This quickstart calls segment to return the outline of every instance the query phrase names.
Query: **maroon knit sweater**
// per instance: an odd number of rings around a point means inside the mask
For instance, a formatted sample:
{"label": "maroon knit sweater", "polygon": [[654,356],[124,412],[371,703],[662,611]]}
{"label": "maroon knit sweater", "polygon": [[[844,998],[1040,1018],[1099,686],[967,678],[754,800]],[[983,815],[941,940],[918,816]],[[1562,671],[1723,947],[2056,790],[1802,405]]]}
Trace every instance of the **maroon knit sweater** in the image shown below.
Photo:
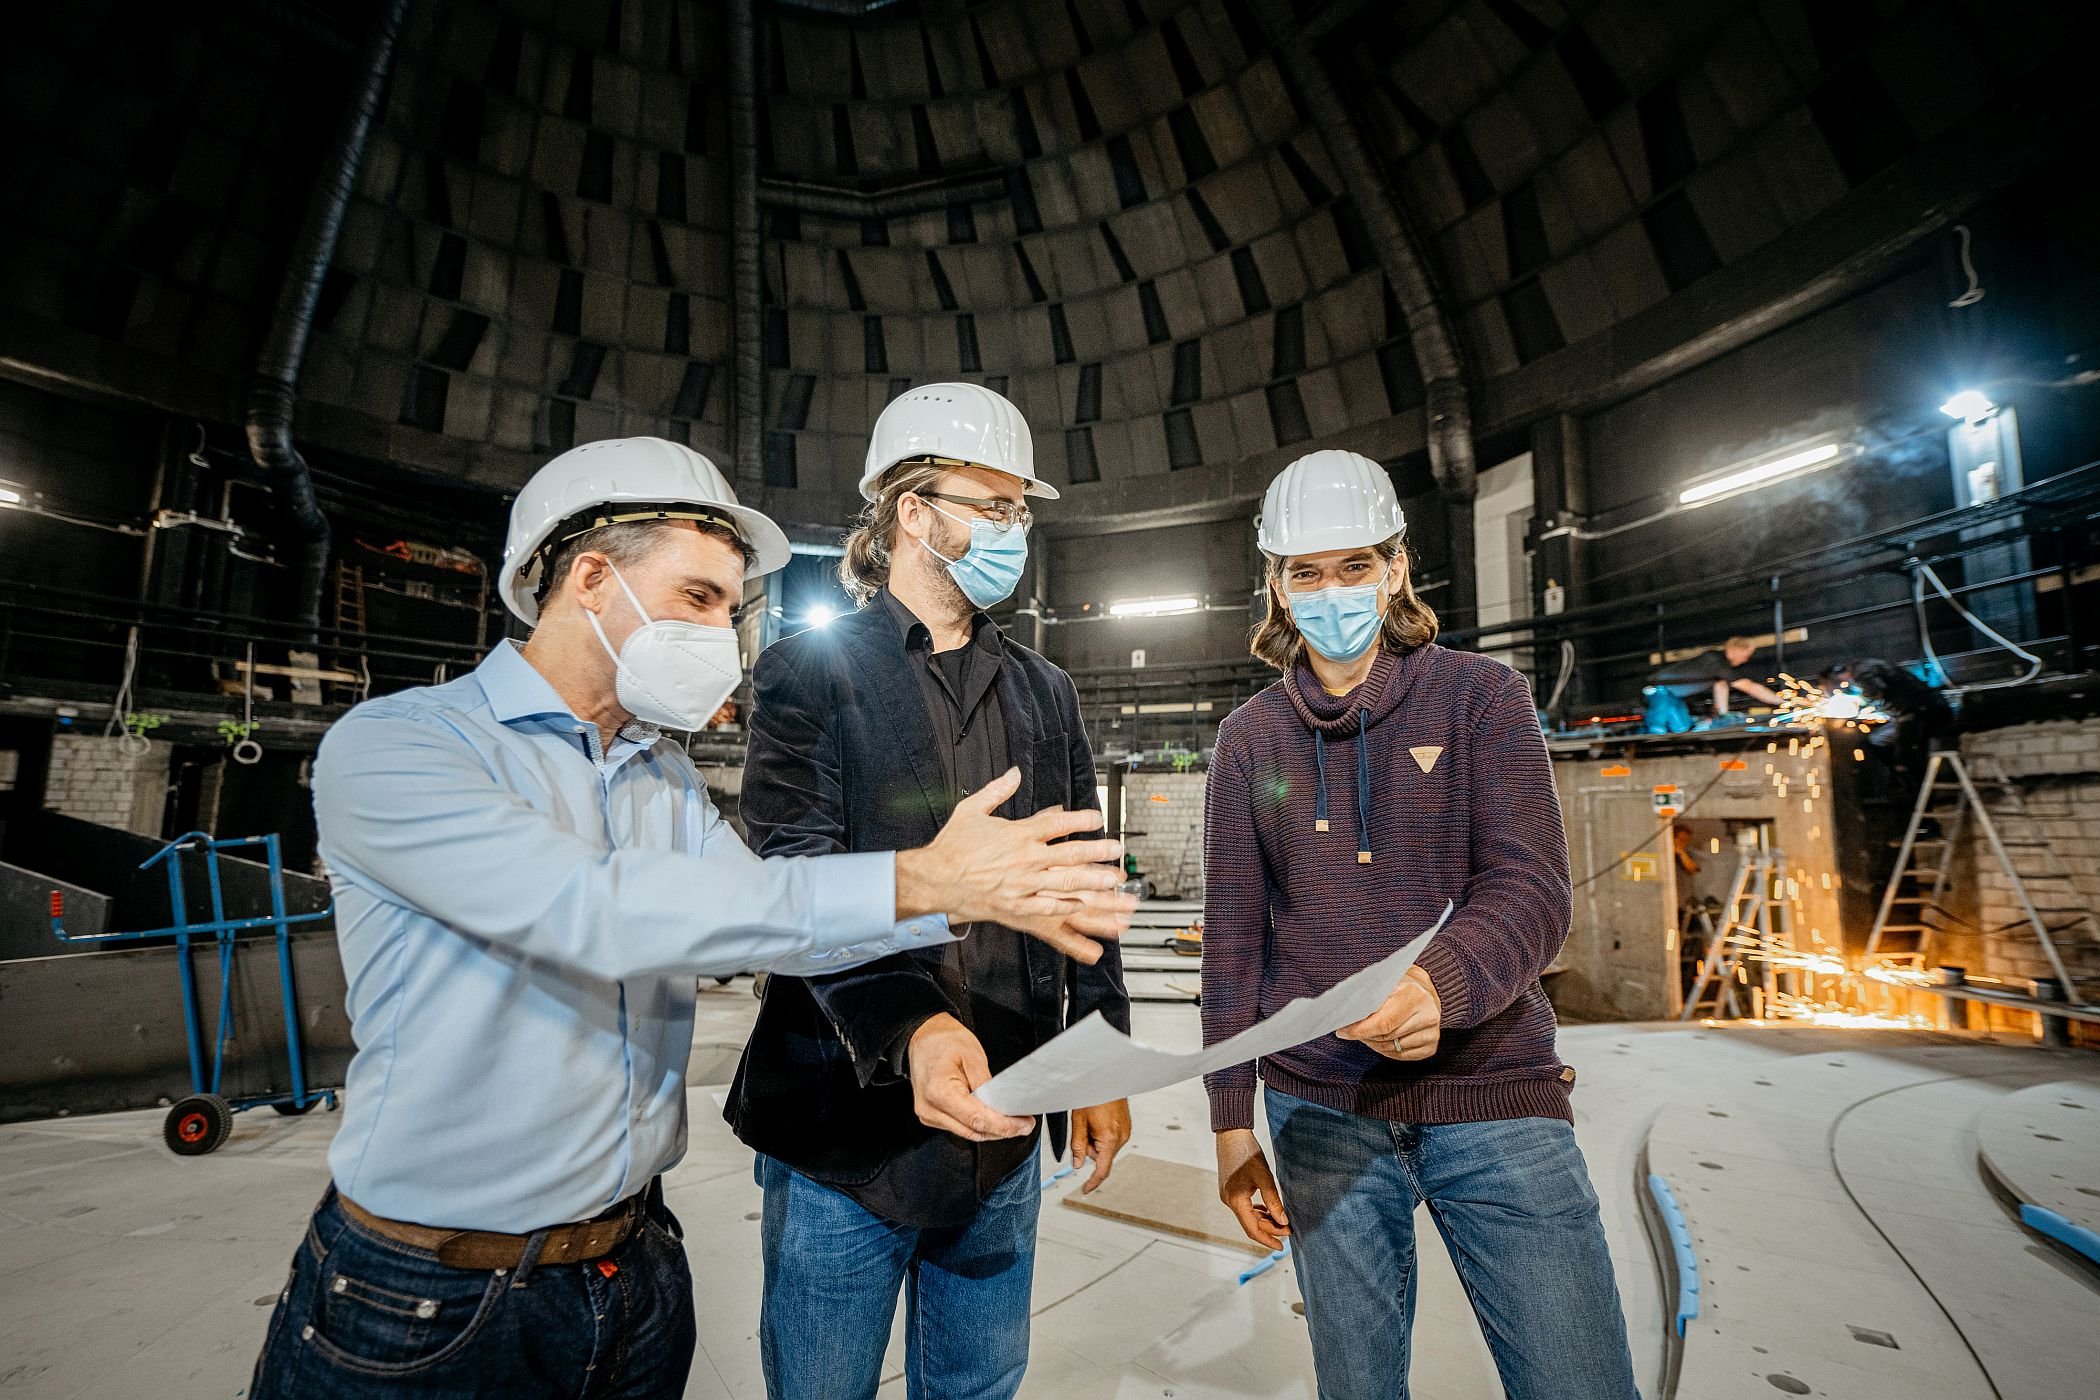
{"label": "maroon knit sweater", "polygon": [[[1498,661],[1431,645],[1400,655],[1380,654],[1363,684],[1344,698],[1326,695],[1303,666],[1258,694],[1223,722],[1207,782],[1202,1020],[1206,1045],[1228,1038],[1298,997],[1317,994],[1403,945],[1455,902],[1453,917],[1420,958],[1442,1001],[1442,1038],[1433,1058],[1403,1064],[1329,1035],[1260,1061],[1262,1078],[1282,1091],[1334,1108],[1398,1122],[1444,1123],[1538,1116],[1570,1118],[1567,1083],[1555,1050],[1555,1016],[1538,979],[1567,938],[1572,908],[1567,846],[1548,756],[1526,685]],[[1213,1130],[1251,1127],[1255,1065],[1245,1064],[1207,1076]],[[1316,729],[1323,737],[1329,831],[1316,832]],[[1367,813],[1372,862],[1359,863],[1360,815]],[[1368,744],[1368,769],[1360,781],[1359,742]]]}

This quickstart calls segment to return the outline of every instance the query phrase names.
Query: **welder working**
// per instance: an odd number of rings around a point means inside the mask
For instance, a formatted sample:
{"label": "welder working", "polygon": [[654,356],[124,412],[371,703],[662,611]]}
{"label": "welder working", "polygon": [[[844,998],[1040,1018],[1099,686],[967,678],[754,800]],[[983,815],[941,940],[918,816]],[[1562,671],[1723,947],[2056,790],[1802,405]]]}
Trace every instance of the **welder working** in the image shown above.
{"label": "welder working", "polygon": [[1818,687],[1827,695],[1853,695],[1886,716],[1886,722],[1867,725],[1863,738],[1864,747],[1885,761],[1874,766],[1865,797],[1868,802],[1893,801],[1903,806],[1912,800],[1925,758],[1936,740],[1954,731],[1955,711],[1939,688],[1905,667],[1883,659],[1870,657],[1836,663],[1818,676]]}

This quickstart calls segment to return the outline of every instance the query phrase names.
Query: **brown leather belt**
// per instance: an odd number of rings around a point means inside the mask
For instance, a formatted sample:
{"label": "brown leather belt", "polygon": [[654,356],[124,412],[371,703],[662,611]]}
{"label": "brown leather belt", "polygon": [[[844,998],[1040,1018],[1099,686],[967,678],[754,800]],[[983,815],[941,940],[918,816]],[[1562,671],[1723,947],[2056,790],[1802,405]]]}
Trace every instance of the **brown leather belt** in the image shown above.
{"label": "brown leather belt", "polygon": [[[338,1192],[338,1200],[348,1216],[359,1225],[386,1238],[434,1253],[441,1264],[471,1270],[515,1269],[522,1263],[530,1235],[439,1229],[375,1216]],[[627,1199],[598,1218],[549,1229],[535,1266],[588,1262],[612,1253],[633,1236],[645,1215],[642,1194]]]}

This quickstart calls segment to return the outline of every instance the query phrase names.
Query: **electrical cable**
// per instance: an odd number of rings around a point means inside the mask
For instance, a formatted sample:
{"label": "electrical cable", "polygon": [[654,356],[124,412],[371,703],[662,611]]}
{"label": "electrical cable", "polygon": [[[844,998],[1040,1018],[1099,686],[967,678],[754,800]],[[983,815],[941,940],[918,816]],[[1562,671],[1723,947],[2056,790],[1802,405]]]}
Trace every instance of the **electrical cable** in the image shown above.
{"label": "electrical cable", "polygon": [[12,503],[0,508],[55,520],[77,526],[137,537],[144,537],[150,531],[131,525],[102,521],[74,515],[42,505],[25,501],[20,503]]}
{"label": "electrical cable", "polygon": [[1954,226],[1960,237],[1960,260],[1968,281],[1968,288],[1947,304],[1950,308],[1965,308],[1979,302],[1985,298],[1986,292],[1981,286],[1971,255],[1971,231],[1967,224]]}
{"label": "electrical cable", "polygon": [[2041,671],[2043,663],[2040,657],[2009,640],[1966,608],[1945,585],[1929,564],[1921,560],[1914,562],[1912,595],[1917,624],[1925,655],[1940,676],[1952,680],[1933,647],[1924,608],[1924,583],[1928,580],[1943,599],[1974,628],[2029,664],[2029,669],[2021,676],[1989,682],[1953,687],[1957,694],[2017,686],[2029,682]]}
{"label": "electrical cable", "polygon": [[[134,685],[140,641],[139,628],[134,624],[128,630],[121,681],[104,731],[104,738],[116,737],[121,748],[132,754],[142,754],[150,750],[150,742],[143,733],[132,729],[127,721],[134,699]],[[124,733],[118,735],[120,726]]]}
{"label": "electrical cable", "polygon": [[1730,770],[1720,769],[1675,815],[1665,820],[1649,835],[1614,861],[1602,867],[1571,885],[1571,892],[1585,887],[1629,861],[1642,847],[1663,836],[1674,822],[1684,817],[1720,780]]}
{"label": "electrical cable", "polygon": [[1575,657],[1575,648],[1572,640],[1564,639],[1560,642],[1560,671],[1549,698],[1543,708],[1550,715],[1556,710],[1572,673]]}
{"label": "electrical cable", "polygon": [[255,727],[252,718],[255,668],[254,645],[251,641],[246,648],[247,665],[245,675],[243,717],[239,740],[231,746],[231,757],[236,762],[248,767],[258,763],[263,755],[262,746],[250,737]]}
{"label": "electrical cable", "polygon": [[1572,525],[1557,527],[1540,535],[1541,541],[1565,536],[1584,541],[1603,540],[1642,527],[1683,512],[1690,508],[1679,504],[1674,504],[1664,509],[1638,519],[1602,529],[1592,530]]}

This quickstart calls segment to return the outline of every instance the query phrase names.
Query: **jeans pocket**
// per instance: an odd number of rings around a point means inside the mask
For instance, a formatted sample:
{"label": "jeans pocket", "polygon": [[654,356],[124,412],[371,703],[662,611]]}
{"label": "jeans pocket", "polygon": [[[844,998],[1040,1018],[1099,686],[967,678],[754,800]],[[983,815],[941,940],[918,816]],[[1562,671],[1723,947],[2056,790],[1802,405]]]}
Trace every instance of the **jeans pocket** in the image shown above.
{"label": "jeans pocket", "polygon": [[465,1349],[503,1298],[505,1277],[491,1272],[463,1270],[392,1252],[346,1233],[320,1264],[313,1287],[314,1297],[304,1337],[318,1355],[336,1367],[371,1375],[400,1376],[432,1367]]}

